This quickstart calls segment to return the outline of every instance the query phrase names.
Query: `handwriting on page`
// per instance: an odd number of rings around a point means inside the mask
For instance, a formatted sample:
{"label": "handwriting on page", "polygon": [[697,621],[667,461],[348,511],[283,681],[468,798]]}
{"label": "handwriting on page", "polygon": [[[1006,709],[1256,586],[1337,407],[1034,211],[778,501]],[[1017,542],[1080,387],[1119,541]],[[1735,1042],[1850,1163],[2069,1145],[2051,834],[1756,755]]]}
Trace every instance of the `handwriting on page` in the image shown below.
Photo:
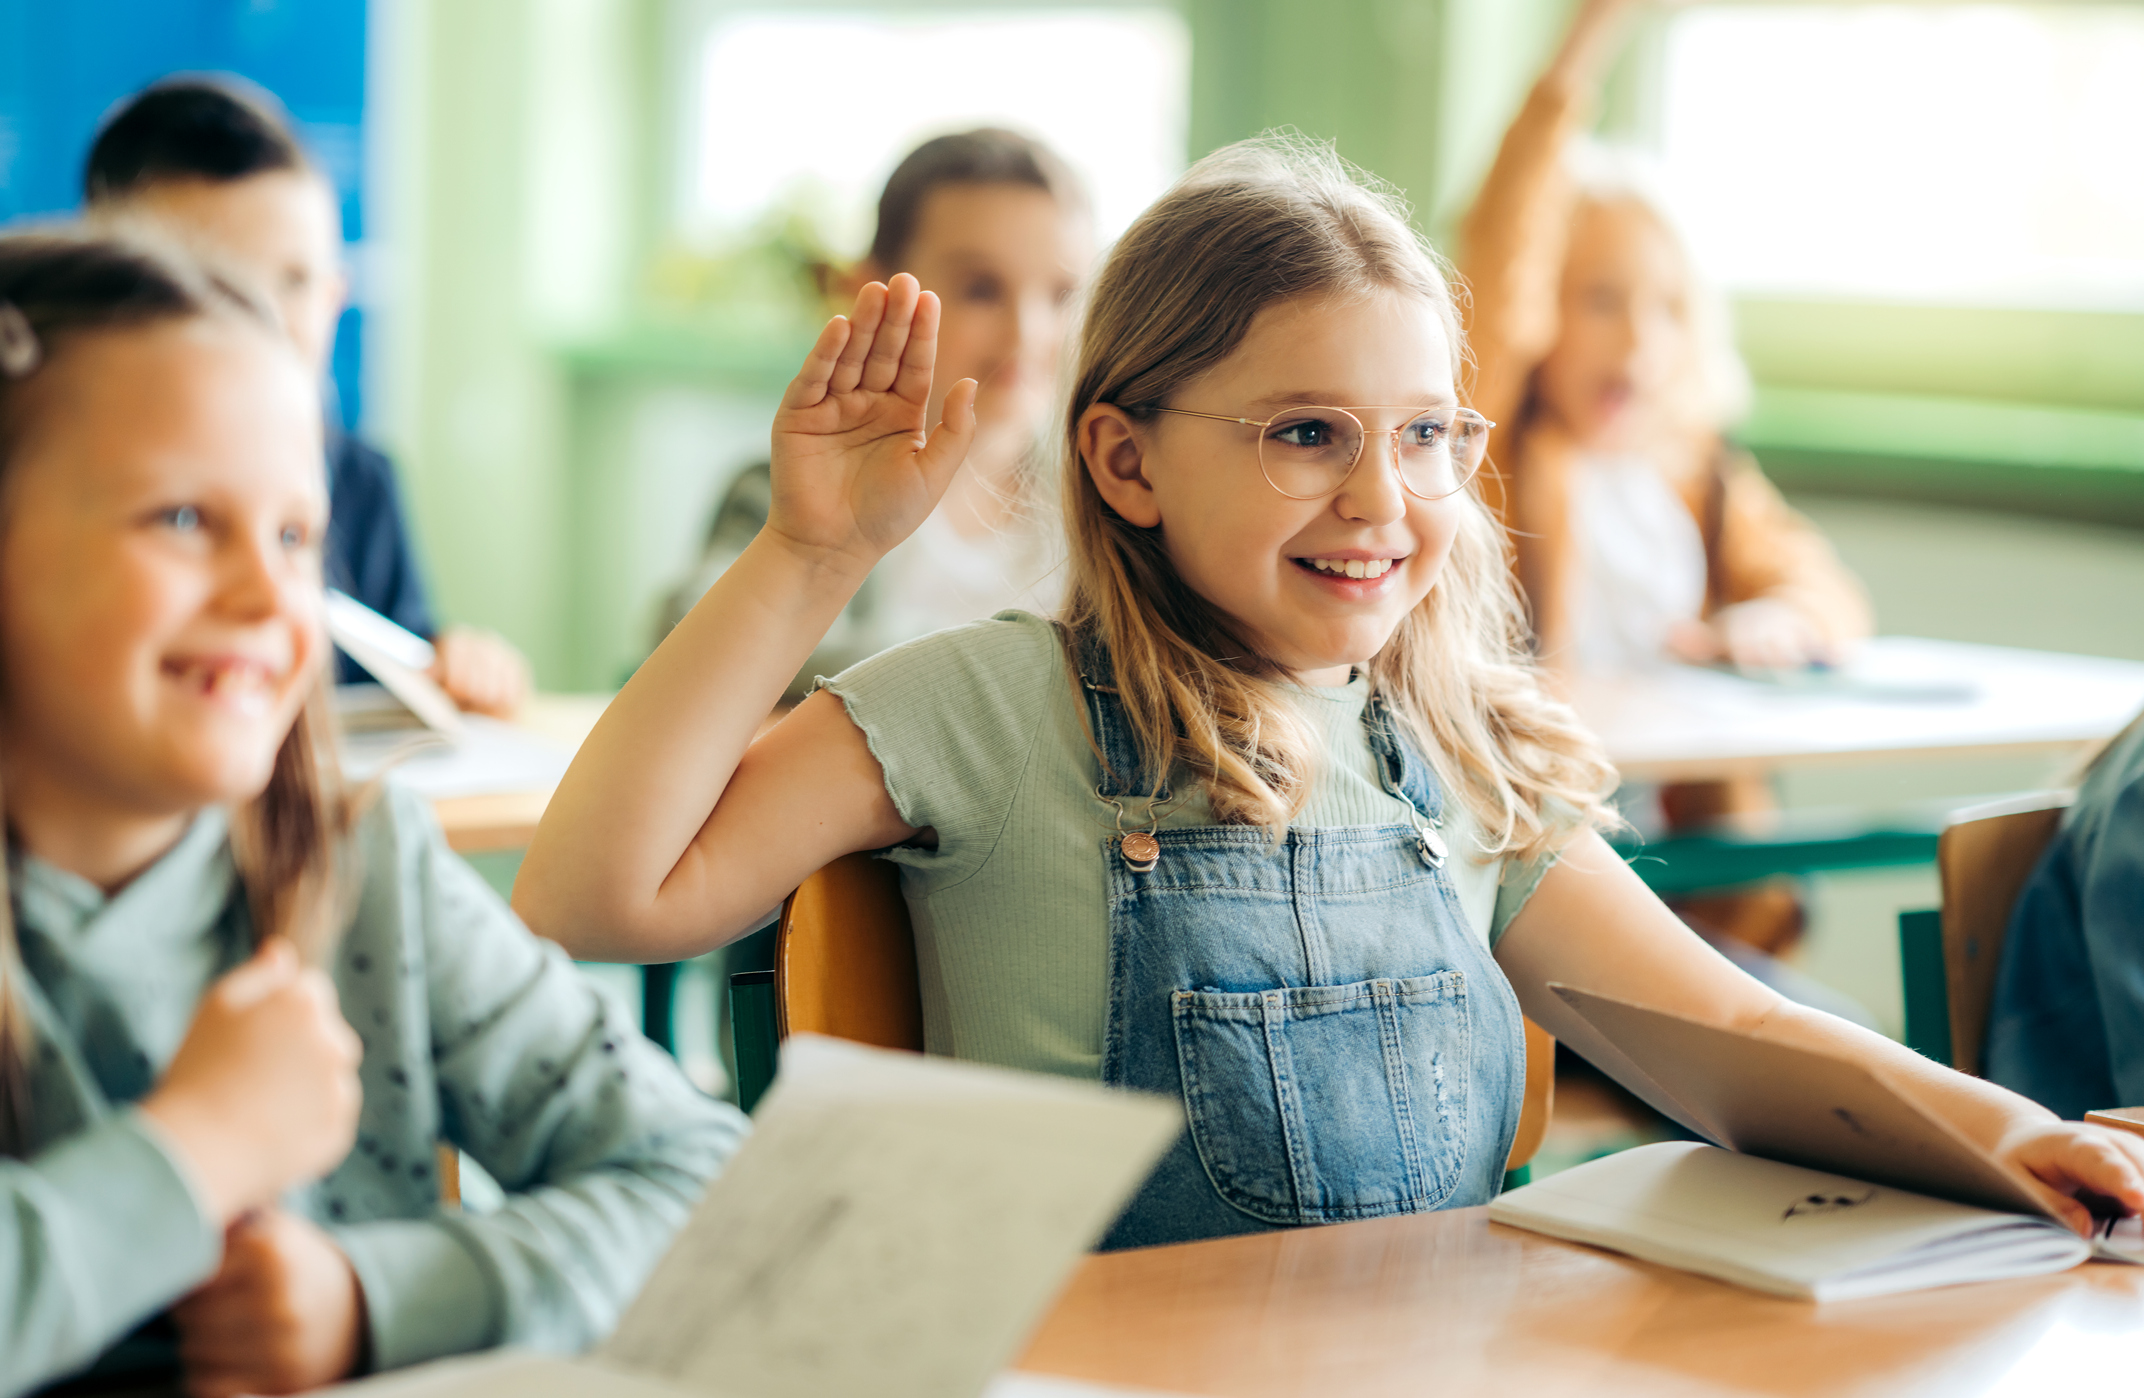
{"label": "handwriting on page", "polygon": [[878,1398],[962,1398],[979,1393],[1016,1349],[1072,1257],[1096,1237],[1175,1130],[1174,1111],[1094,1093],[1091,1100],[956,1095],[938,1100],[819,1101],[794,1093],[786,1111],[766,1110],[749,1146],[716,1183],[602,1354],[604,1361],[697,1389],[786,1398],[871,1394]]}

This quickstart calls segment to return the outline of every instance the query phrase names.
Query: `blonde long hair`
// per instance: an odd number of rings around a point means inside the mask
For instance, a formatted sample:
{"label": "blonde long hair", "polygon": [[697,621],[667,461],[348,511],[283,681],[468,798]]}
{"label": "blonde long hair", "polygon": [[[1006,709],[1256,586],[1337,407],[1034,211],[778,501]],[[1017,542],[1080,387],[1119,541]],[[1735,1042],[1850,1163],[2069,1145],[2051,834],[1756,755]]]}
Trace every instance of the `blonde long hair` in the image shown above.
{"label": "blonde long hair", "polygon": [[[40,375],[77,338],[185,320],[224,318],[256,323],[264,333],[277,334],[273,313],[242,291],[195,269],[175,255],[108,238],[43,233],[0,237],[0,502],[29,420],[38,409]],[[339,929],[339,894],[335,853],[351,817],[327,743],[333,721],[324,687],[316,686],[278,751],[268,785],[234,814],[230,841],[256,935],[289,935],[311,965],[325,964]],[[34,1043],[5,860],[0,862],[0,1155],[17,1155],[27,1146],[33,1115],[29,1079]]]}
{"label": "blonde long hair", "polygon": [[[1409,224],[1407,207],[1394,191],[1341,161],[1330,146],[1285,133],[1234,144],[1203,159],[1129,228],[1112,251],[1090,294],[1068,406],[1063,485],[1071,571],[1067,626],[1103,642],[1153,786],[1180,767],[1204,784],[1217,820],[1284,828],[1307,801],[1317,753],[1315,737],[1284,696],[1285,669],[1260,654],[1174,572],[1159,531],[1137,528],[1108,507],[1084,469],[1076,426],[1090,405],[1109,402],[1144,420],[1177,389],[1234,353],[1262,308],[1304,296],[1342,297],[1389,289],[1421,297],[1443,322],[1457,367],[1463,337],[1441,261]],[[1529,857],[1551,850],[1573,826],[1615,824],[1603,801],[1614,772],[1569,708],[1544,694],[1528,652],[1526,624],[1498,526],[1471,488],[1455,500],[1461,524],[1440,580],[1369,663],[1369,680],[1482,829],[1486,853]]]}

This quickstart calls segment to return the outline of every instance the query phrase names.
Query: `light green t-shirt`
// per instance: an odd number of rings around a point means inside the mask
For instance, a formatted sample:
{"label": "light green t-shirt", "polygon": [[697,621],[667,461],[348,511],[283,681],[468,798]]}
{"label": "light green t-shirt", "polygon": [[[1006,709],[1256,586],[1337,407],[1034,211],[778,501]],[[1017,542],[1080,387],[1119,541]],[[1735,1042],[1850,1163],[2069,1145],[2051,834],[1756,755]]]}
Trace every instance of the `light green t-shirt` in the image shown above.
{"label": "light green t-shirt", "polygon": [[[1109,923],[1104,841],[1118,829],[1116,812],[1093,794],[1100,770],[1054,627],[1030,613],[1007,612],[889,650],[824,682],[843,702],[884,770],[887,789],[905,822],[937,831],[936,849],[895,848],[916,934],[927,1047],[933,1052],[1023,1069],[1098,1080],[1107,1014]],[[1324,736],[1324,753],[1300,827],[1413,823],[1407,805],[1384,790],[1362,720],[1368,684],[1360,678],[1342,687],[1297,690],[1303,710]],[[1536,887],[1552,858],[1524,862],[1480,858],[1478,832],[1462,805],[1447,801],[1442,832],[1453,855],[1447,866],[1472,930],[1490,946]],[[1162,818],[1162,828],[1213,823],[1203,796],[1195,796]],[[1145,802],[1129,800],[1123,829],[1146,828]]]}

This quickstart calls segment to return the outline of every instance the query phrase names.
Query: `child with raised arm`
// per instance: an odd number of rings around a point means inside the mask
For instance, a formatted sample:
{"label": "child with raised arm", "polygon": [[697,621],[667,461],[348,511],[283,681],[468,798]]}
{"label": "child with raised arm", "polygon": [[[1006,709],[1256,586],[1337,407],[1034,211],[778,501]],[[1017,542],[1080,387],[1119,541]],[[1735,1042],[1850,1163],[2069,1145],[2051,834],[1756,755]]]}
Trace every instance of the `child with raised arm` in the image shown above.
{"label": "child with raised arm", "polygon": [[759,720],[873,562],[927,514],[974,432],[972,383],[955,384],[929,428],[937,304],[906,276],[862,290],[853,316],[830,322],[776,416],[769,526],[624,689],[584,747],[547,812],[515,892],[525,918],[583,955],[670,961],[746,933],[812,870],[849,851],[882,850],[899,865],[917,936],[927,1040],[932,1051],[1169,1094],[1184,1102],[1190,1128],[1109,1234],[1117,1247],[1484,1203],[1497,1192],[1521,1108],[1525,1013],[1583,1050],[1603,1047],[1547,987],[1558,980],[1882,1066],[1978,1143],[2041,1180],[2046,1199],[2082,1230],[2081,1186],[2144,1208],[2144,1151],[1931,1063],[1870,1032],[1786,1002],[1705,947],[1597,835],[1610,769],[1532,668],[1497,525],[1472,488],[1490,424],[1457,403],[1462,337],[1446,277],[1395,201],[1317,146],[1253,141],[1208,156],[1132,225],[1105,261],[1085,319],[1062,444],[1072,596],[1058,621],[1015,612],[898,647],[842,674],[754,744]]}
{"label": "child with raised arm", "polygon": [[[177,1366],[197,1398],[307,1390],[351,1374],[504,1343],[577,1350],[605,1334],[743,1129],[734,1112],[704,1098],[448,850],[424,803],[400,788],[348,794],[337,783],[322,684],[327,662],[320,569],[327,509],[317,388],[270,312],[167,258],[103,240],[0,237],[0,768],[8,846],[0,929],[0,1396],[37,1388],[98,1362]],[[438,1144],[465,1150],[509,1191],[503,1208],[481,1215],[442,1208]]]}
{"label": "child with raised arm", "polygon": [[[1011,131],[984,128],[934,137],[907,154],[882,189],[871,249],[860,265],[842,277],[850,296],[864,283],[906,271],[941,298],[939,389],[960,376],[977,379],[977,441],[936,510],[875,569],[796,678],[790,693],[800,699],[818,674],[830,674],[897,643],[1015,606],[1048,611],[1063,595],[1060,531],[1046,517],[1050,484],[1040,463],[1059,356],[1075,297],[1094,257],[1092,219],[1084,191],[1072,171],[1046,145]],[[751,466],[732,483],[712,525],[702,563],[666,603],[661,631],[666,634],[765,526],[769,505],[768,467]]]}
{"label": "child with raised arm", "polygon": [[[1648,0],[1586,0],[1509,130],[1462,229],[1461,269],[1470,291],[1466,328],[1476,363],[1468,401],[1498,424],[1491,451],[1501,473],[1486,493],[1509,527],[1541,657],[1558,671],[1614,674],[1680,661],[1787,670],[1842,658],[1872,627],[1866,595],[1819,532],[1779,496],[1750,455],[1723,436],[1747,401],[1747,378],[1730,340],[1724,304],[1700,279],[1672,222],[1639,182],[1616,175],[1602,152],[1576,149],[1623,31]],[[1686,828],[1775,805],[1762,779],[1671,784],[1621,798],[1639,827]],[[1801,932],[1801,904],[1790,888],[1777,885],[1683,905],[1700,926],[1766,952],[1784,950]]]}

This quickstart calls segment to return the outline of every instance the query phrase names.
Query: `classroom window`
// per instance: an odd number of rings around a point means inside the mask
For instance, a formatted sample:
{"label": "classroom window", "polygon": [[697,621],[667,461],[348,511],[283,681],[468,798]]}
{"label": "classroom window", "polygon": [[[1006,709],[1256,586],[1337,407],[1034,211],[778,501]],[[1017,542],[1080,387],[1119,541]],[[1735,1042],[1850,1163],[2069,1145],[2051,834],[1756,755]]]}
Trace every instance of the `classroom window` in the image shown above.
{"label": "classroom window", "polygon": [[2144,5],[1896,4],[1860,6],[1752,5],[1695,10],[1676,17],[1667,37],[1661,116],[1663,175],[1700,261],[1721,282],[1743,293],[1863,297],[1914,302],[2144,311]]}
{"label": "classroom window", "polygon": [[853,257],[868,244],[879,188],[903,154],[929,136],[990,123],[1041,138],[1062,155],[1089,185],[1103,237],[1113,237],[1182,170],[1186,138],[1190,41],[1182,19],[1172,10],[1125,7],[1026,11],[736,11],[709,27],[699,59],[696,128],[685,214],[688,232],[703,242],[739,238],[774,217],[803,216],[834,251]]}

